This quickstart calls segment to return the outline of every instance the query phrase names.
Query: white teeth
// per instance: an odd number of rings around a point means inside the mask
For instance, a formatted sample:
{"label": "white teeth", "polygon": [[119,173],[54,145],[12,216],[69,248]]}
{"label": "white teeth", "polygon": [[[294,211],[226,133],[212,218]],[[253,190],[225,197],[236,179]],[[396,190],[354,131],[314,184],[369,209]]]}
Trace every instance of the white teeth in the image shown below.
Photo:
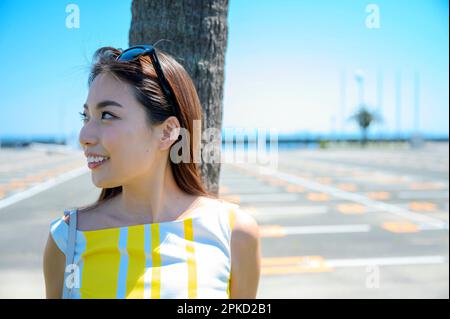
{"label": "white teeth", "polygon": [[108,157],[96,157],[88,156],[87,159],[88,163],[97,162],[98,162],[105,160],[110,158]]}

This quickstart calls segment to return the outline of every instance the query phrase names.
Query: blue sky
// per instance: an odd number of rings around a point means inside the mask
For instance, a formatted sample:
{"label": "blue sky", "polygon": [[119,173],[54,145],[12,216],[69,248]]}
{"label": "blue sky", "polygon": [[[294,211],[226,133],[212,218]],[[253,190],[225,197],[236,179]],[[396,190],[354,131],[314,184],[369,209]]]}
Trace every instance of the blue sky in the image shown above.
{"label": "blue sky", "polygon": [[[350,115],[358,103],[358,90],[354,72],[360,69],[364,77],[364,101],[373,108],[378,107],[377,76],[382,75],[382,98],[381,109],[384,122],[374,127],[373,132],[393,133],[400,129],[404,134],[413,130],[414,102],[414,73],[420,74],[420,117],[419,128],[422,132],[449,136],[449,84],[448,1],[417,0],[373,1],[343,0],[290,1],[248,0],[244,1],[230,0],[228,46],[226,55],[223,127],[275,128],[280,132],[358,132],[355,124],[341,121]],[[3,62],[0,80],[0,136],[63,135],[77,136],[82,124],[78,114],[87,96],[87,77],[90,60],[95,49],[105,45],[126,48],[131,17],[131,0],[34,1],[2,0],[0,4],[0,57]],[[65,24],[66,16],[65,7],[71,3],[77,4],[80,10],[80,29],[68,29]],[[375,3],[380,11],[380,29],[369,29],[366,25],[366,5]],[[401,78],[401,114],[400,127],[396,121],[395,105],[396,97],[396,78],[399,74]]]}

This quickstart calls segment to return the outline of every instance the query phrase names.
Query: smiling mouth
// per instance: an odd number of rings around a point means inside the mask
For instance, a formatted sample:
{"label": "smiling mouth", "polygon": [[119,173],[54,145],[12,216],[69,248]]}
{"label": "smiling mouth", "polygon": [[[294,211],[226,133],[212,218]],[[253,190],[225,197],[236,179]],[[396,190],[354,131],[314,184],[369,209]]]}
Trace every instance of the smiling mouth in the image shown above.
{"label": "smiling mouth", "polygon": [[100,166],[106,162],[109,161],[110,158],[106,158],[101,161],[95,162],[88,162],[88,166],[91,170],[92,169],[96,168]]}

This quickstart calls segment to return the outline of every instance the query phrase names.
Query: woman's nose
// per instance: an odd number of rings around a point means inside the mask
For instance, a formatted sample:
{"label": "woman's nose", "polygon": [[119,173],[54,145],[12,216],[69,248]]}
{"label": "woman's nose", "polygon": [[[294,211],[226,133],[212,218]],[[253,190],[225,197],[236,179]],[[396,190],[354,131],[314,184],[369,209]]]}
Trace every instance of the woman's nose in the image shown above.
{"label": "woman's nose", "polygon": [[92,124],[87,123],[81,128],[79,136],[79,142],[82,147],[90,145],[95,145],[98,141],[98,136],[96,131]]}

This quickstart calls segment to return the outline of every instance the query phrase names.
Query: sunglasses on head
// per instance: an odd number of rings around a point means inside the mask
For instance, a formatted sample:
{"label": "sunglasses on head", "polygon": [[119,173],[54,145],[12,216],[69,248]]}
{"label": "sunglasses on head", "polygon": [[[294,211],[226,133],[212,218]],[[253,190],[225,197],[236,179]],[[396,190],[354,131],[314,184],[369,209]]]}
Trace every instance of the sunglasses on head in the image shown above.
{"label": "sunglasses on head", "polygon": [[175,97],[173,92],[163,72],[160,64],[156,54],[155,48],[151,45],[137,45],[129,48],[123,51],[116,59],[118,61],[132,61],[137,59],[142,56],[149,56],[155,69],[158,78],[164,93],[169,99],[172,103],[174,107],[177,105]]}

